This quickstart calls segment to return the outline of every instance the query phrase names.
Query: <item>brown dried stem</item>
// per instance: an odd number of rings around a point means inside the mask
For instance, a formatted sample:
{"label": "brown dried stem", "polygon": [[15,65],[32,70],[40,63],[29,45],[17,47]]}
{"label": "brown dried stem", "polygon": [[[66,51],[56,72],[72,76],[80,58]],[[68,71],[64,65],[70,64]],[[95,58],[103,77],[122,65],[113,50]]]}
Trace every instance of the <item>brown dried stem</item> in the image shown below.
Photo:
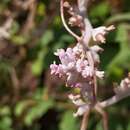
{"label": "brown dried stem", "polygon": [[37,3],[36,0],[30,0],[29,11],[29,13],[26,21],[23,27],[22,32],[23,34],[27,34],[34,26],[34,18],[35,16]]}

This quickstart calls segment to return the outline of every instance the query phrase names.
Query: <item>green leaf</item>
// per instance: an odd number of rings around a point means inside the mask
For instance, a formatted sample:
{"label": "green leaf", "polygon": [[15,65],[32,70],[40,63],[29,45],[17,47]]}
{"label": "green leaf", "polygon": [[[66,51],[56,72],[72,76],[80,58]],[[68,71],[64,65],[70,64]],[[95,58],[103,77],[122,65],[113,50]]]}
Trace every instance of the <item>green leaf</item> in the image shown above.
{"label": "green leaf", "polygon": [[[117,32],[116,41],[119,42],[121,49],[127,49],[128,45],[127,42],[128,44],[128,32],[126,24],[120,24],[117,29]],[[129,27],[130,27],[130,26],[129,25]]]}
{"label": "green leaf", "polygon": [[48,50],[47,48],[43,48],[45,49],[41,49],[43,50],[39,52],[38,55],[37,59],[33,62],[32,67],[32,73],[37,76],[39,76],[41,74],[44,67],[44,62],[45,60],[44,59]]}
{"label": "green leaf", "polygon": [[72,42],[73,41],[73,37],[69,35],[63,35],[60,39],[61,42]]}
{"label": "green leaf", "polygon": [[123,73],[123,69],[128,69],[129,71],[130,67],[129,65],[130,61],[130,53],[129,49],[130,50],[128,38],[128,26],[125,24],[120,24],[118,27],[117,31],[117,35],[116,40],[119,44],[120,45],[120,49],[116,56],[112,59],[111,63],[107,66],[107,70],[109,77],[112,74],[116,76],[116,77],[120,77]]}
{"label": "green leaf", "polygon": [[10,117],[6,116],[4,116],[0,121],[0,130],[12,130],[11,125],[12,125],[12,121]]}
{"label": "green leaf", "polygon": [[102,126],[102,122],[100,121],[96,126],[96,130],[102,130],[103,129]]}
{"label": "green leaf", "polygon": [[53,30],[47,30],[42,37],[40,41],[41,48],[45,47],[46,46],[54,39],[54,35],[52,31]]}
{"label": "green leaf", "polygon": [[26,100],[24,101],[22,101],[16,104],[15,111],[14,109],[15,116],[20,116],[22,114],[26,107],[28,103],[28,101]]}
{"label": "green leaf", "polygon": [[115,23],[115,22],[128,21],[130,20],[130,13],[128,12],[129,13],[124,13],[113,15],[111,15],[113,16],[106,20],[108,21],[104,22],[108,25]]}
{"label": "green leaf", "polygon": [[11,41],[17,45],[22,45],[26,44],[26,43],[29,39],[29,37],[28,36],[20,35],[15,35],[11,37]]}
{"label": "green leaf", "polygon": [[25,117],[24,121],[27,126],[30,126],[33,122],[35,120],[39,118],[45,114],[48,110],[49,109],[53,106],[53,101],[51,100],[41,100],[39,101],[38,101],[37,105],[33,106],[35,107],[30,108],[30,109],[27,113]]}
{"label": "green leaf", "polygon": [[5,116],[6,115],[10,115],[10,108],[7,106],[3,106],[5,107],[1,107],[0,110],[0,115]]}
{"label": "green leaf", "polygon": [[107,2],[103,2],[95,6],[94,7],[91,11],[90,14],[90,16],[95,17],[99,17],[103,18],[108,14],[110,10],[109,6]]}
{"label": "green leaf", "polygon": [[37,13],[42,16],[43,15],[44,16],[46,12],[45,13],[46,8],[45,4],[41,3],[39,3],[37,9]]}
{"label": "green leaf", "polygon": [[78,130],[77,120],[74,116],[73,118],[73,112],[71,111],[67,111],[63,114],[62,119],[60,123],[60,127],[59,125],[60,129],[61,130]]}
{"label": "green leaf", "polygon": [[130,121],[127,127],[127,130],[130,130]]}

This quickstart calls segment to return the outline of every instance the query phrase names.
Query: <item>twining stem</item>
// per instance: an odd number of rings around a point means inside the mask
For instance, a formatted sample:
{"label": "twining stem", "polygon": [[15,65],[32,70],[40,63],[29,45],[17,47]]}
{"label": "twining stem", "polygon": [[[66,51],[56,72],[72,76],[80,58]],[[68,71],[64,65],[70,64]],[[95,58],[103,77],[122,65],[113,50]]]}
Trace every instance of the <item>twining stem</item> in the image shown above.
{"label": "twining stem", "polygon": [[117,94],[110,98],[105,100],[105,101],[100,102],[100,106],[103,108],[107,107],[114,104],[118,102],[124,98],[128,97],[129,95],[130,97],[130,88],[129,88],[127,89],[126,90],[126,91],[119,94]]}
{"label": "twining stem", "polygon": [[84,30],[81,30],[82,34],[82,43],[86,45],[84,46],[87,46],[88,48],[91,39],[92,33],[91,34],[92,30],[92,26],[88,18],[87,13],[87,8],[89,0],[78,0],[78,4],[79,14],[82,16],[83,20],[84,28],[81,28]]}
{"label": "twining stem", "polygon": [[81,15],[84,17],[86,16],[87,7],[89,0],[78,0],[78,7]]}
{"label": "twining stem", "polygon": [[101,114],[103,122],[103,128],[104,130],[108,130],[108,116],[106,112],[99,106],[101,105],[97,105],[95,108],[97,112]]}
{"label": "twining stem", "polygon": [[94,81],[94,85],[95,91],[94,89],[95,93],[96,98],[97,96],[97,91],[98,93],[97,89],[98,90],[97,82],[97,78],[95,74],[93,78],[95,79],[93,79]]}
{"label": "twining stem", "polygon": [[81,38],[70,29],[67,24],[64,17],[64,0],[61,0],[60,3],[60,10],[62,22],[67,31],[74,37],[77,39],[78,42]]}
{"label": "twining stem", "polygon": [[92,75],[94,75],[93,78],[93,84],[92,82],[93,86],[92,84],[93,89],[92,87],[93,91],[93,103],[97,102],[96,101],[96,95],[97,83],[96,78],[94,65],[94,61],[92,55],[90,51],[85,52],[87,53],[87,56],[89,64],[92,68],[94,74]]}
{"label": "twining stem", "polygon": [[91,109],[87,110],[85,114],[84,113],[83,117],[80,130],[86,130],[88,126],[89,114],[90,114],[90,110]]}

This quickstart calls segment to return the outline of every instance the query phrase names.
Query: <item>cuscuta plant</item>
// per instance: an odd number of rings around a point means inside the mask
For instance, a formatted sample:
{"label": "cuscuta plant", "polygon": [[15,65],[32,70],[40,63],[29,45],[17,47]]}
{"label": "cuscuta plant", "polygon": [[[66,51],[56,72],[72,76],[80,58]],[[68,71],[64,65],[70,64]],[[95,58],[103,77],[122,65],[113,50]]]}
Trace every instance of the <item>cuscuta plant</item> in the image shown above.
{"label": "cuscuta plant", "polygon": [[[79,108],[75,114],[74,112],[74,116],[82,116],[83,114],[83,117],[80,130],[84,130],[87,128],[89,116],[91,110],[95,110],[100,114],[102,115],[103,121],[103,126],[104,130],[108,130],[108,122],[107,115],[104,109],[105,108],[115,103],[128,96],[130,96],[130,74],[128,74],[128,77],[122,80],[120,84],[114,89],[115,93],[116,94],[112,97],[103,101],[98,101],[97,96],[98,91],[98,87],[97,80],[100,79],[102,80],[104,77],[104,71],[99,71],[100,58],[98,53],[103,51],[103,49],[99,46],[100,44],[98,43],[105,43],[106,41],[105,35],[109,32],[115,29],[114,25],[111,25],[107,27],[106,26],[102,26],[95,28],[92,27],[91,23],[88,18],[87,13],[87,8],[89,0],[77,0],[77,8],[70,5],[69,1],[60,0],[60,7],[61,17],[63,24],[66,29],[72,36],[76,38],[77,42],[75,46],[72,48],[67,48],[66,50],[62,49],[58,49],[54,54],[59,57],[61,64],[57,65],[54,61],[54,63],[50,65],[51,70],[51,74],[58,75],[60,79],[61,77],[66,82],[66,86],[68,86],[72,88],[78,88],[80,89],[80,93],[76,95],[72,94],[68,95],[69,99]],[[81,33],[81,36],[79,36],[72,31],[69,27],[68,24],[74,27],[78,27]],[[64,9],[65,7],[70,16],[69,20],[67,25],[64,16]],[[92,43],[93,41],[93,44],[89,44]]]}

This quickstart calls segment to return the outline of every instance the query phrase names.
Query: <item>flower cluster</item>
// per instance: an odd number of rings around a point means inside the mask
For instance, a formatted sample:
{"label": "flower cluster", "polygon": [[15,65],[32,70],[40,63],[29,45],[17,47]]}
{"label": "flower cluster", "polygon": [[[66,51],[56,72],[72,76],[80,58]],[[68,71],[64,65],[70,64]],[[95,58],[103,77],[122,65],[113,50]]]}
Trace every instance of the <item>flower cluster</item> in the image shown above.
{"label": "flower cluster", "polygon": [[[110,98],[106,100],[101,102],[97,100],[97,78],[102,79],[104,76],[104,71],[99,71],[98,67],[100,62],[100,57],[98,53],[103,50],[99,45],[99,43],[105,43],[106,41],[105,35],[116,28],[112,25],[108,26],[109,27],[104,26],[96,27],[98,28],[93,28],[89,20],[86,16],[86,8],[89,0],[78,0],[78,8],[75,8],[75,6],[71,6],[68,1],[61,0],[61,18],[64,26],[69,33],[76,38],[78,43],[72,48],[67,48],[66,50],[62,49],[58,49],[54,54],[59,57],[60,61],[60,64],[56,64],[56,62],[50,65],[51,73],[51,74],[56,75],[60,78],[64,79],[66,83],[66,86],[68,86],[72,88],[79,88],[81,92],[76,95],[71,93],[68,97],[72,102],[74,104],[77,106],[77,111],[78,112],[74,113],[74,117],[84,115],[83,118],[81,125],[81,129],[84,130],[86,129],[86,121],[90,112],[91,108],[95,110],[102,115],[104,121],[103,126],[105,130],[107,130],[107,117],[105,111],[102,109],[113,104],[119,101],[125,97],[130,96],[130,72],[128,76],[128,77],[122,80],[119,86],[115,88],[115,95]],[[67,25],[78,27],[81,32],[81,36],[79,36],[72,31]],[[65,7],[70,16],[68,23],[68,24],[65,22],[64,13],[64,9]]]}
{"label": "flower cluster", "polygon": [[[78,43],[74,48],[67,48],[66,52],[64,49],[58,49],[55,55],[59,57],[61,64],[57,65],[58,64],[54,63],[51,65],[50,66],[51,70],[51,74],[53,74],[57,75],[61,78],[64,78],[66,81],[66,85],[72,87],[77,87],[81,89],[82,92],[85,88],[86,93],[86,98],[88,98],[88,100],[92,100],[92,88],[91,86],[93,82],[92,81],[93,76],[95,75],[99,78],[103,78],[104,74],[104,72],[102,71],[98,71],[98,69],[96,67],[94,68],[91,66],[89,64],[87,55],[86,55],[83,47],[82,44]],[[92,53],[93,58],[95,62],[95,65],[100,62],[98,52],[102,50],[103,49],[96,45],[89,48],[91,49],[87,50]]]}
{"label": "flower cluster", "polygon": [[[50,65],[51,70],[51,74],[57,75],[60,79],[61,78],[65,79],[66,83],[66,86],[77,88],[77,87],[80,88],[82,94],[88,102],[86,104],[80,97],[75,99],[74,98],[75,96],[71,94],[72,95],[68,97],[72,100],[73,103],[79,107],[75,116],[82,115],[89,106],[93,100],[93,77],[95,76],[100,79],[102,79],[104,76],[104,71],[99,71],[98,69],[98,65],[100,62],[100,58],[98,52],[103,51],[103,49],[97,45],[94,45],[90,47],[86,50],[85,48],[84,50],[84,46],[82,43],[78,43],[72,48],[67,48],[66,50],[62,49],[58,49],[54,54],[59,57],[61,64],[56,64],[54,61],[54,63]],[[98,38],[99,35],[103,37],[101,38],[105,38],[105,35],[106,33],[114,28],[115,27],[112,26],[108,27],[101,27],[94,29],[93,30],[91,35],[94,41],[98,41],[102,42],[102,39],[98,39],[99,37]],[[93,67],[89,62],[89,55],[86,54],[89,52],[91,54],[94,65]],[[79,102],[80,100],[80,104]]]}
{"label": "flower cluster", "polygon": [[[78,43],[74,48],[67,48],[67,50],[62,49],[56,50],[58,51],[54,54],[57,56],[58,56],[61,62],[61,64],[57,65],[55,63],[50,66],[51,70],[51,74],[54,74],[59,76],[60,77],[66,77],[67,86],[68,85],[72,87],[82,87],[82,82],[85,82],[91,79],[95,73],[98,76],[96,77],[102,78],[104,74],[104,72],[95,70],[90,66],[86,56],[82,45]],[[99,57],[97,52],[103,49],[96,45],[91,47],[89,51],[91,52],[96,64],[99,62]]]}
{"label": "flower cluster", "polygon": [[[108,32],[114,29],[114,26],[112,25],[108,27],[103,26],[96,28],[92,28],[91,24],[90,24],[89,20],[82,20],[85,19],[83,15],[77,10],[73,7],[67,2],[63,2],[63,0],[61,0],[61,17],[64,25],[70,34],[71,34],[77,38],[78,43],[72,48],[67,48],[66,50],[62,49],[58,49],[54,54],[59,57],[60,63],[61,64],[56,64],[54,61],[54,63],[50,65],[51,73],[51,74],[56,75],[60,78],[64,79],[66,83],[66,86],[68,86],[72,88],[78,88],[80,89],[80,93],[81,94],[77,95],[70,94],[69,97],[73,103],[77,106],[78,106],[78,109],[74,116],[82,115],[88,109],[96,102],[96,80],[97,78],[102,79],[104,76],[104,71],[99,71],[98,66],[100,62],[100,58],[98,53],[104,50],[97,44],[96,43],[98,42],[103,43],[106,41],[105,36]],[[79,27],[82,33],[81,37],[78,36],[69,29],[64,19],[64,17],[63,12],[64,14],[63,8],[67,9],[70,16],[68,24]],[[94,44],[91,47],[87,41],[91,41],[91,38]],[[86,35],[86,27],[89,32],[88,31]],[[90,34],[90,37],[88,37],[88,33]]]}

